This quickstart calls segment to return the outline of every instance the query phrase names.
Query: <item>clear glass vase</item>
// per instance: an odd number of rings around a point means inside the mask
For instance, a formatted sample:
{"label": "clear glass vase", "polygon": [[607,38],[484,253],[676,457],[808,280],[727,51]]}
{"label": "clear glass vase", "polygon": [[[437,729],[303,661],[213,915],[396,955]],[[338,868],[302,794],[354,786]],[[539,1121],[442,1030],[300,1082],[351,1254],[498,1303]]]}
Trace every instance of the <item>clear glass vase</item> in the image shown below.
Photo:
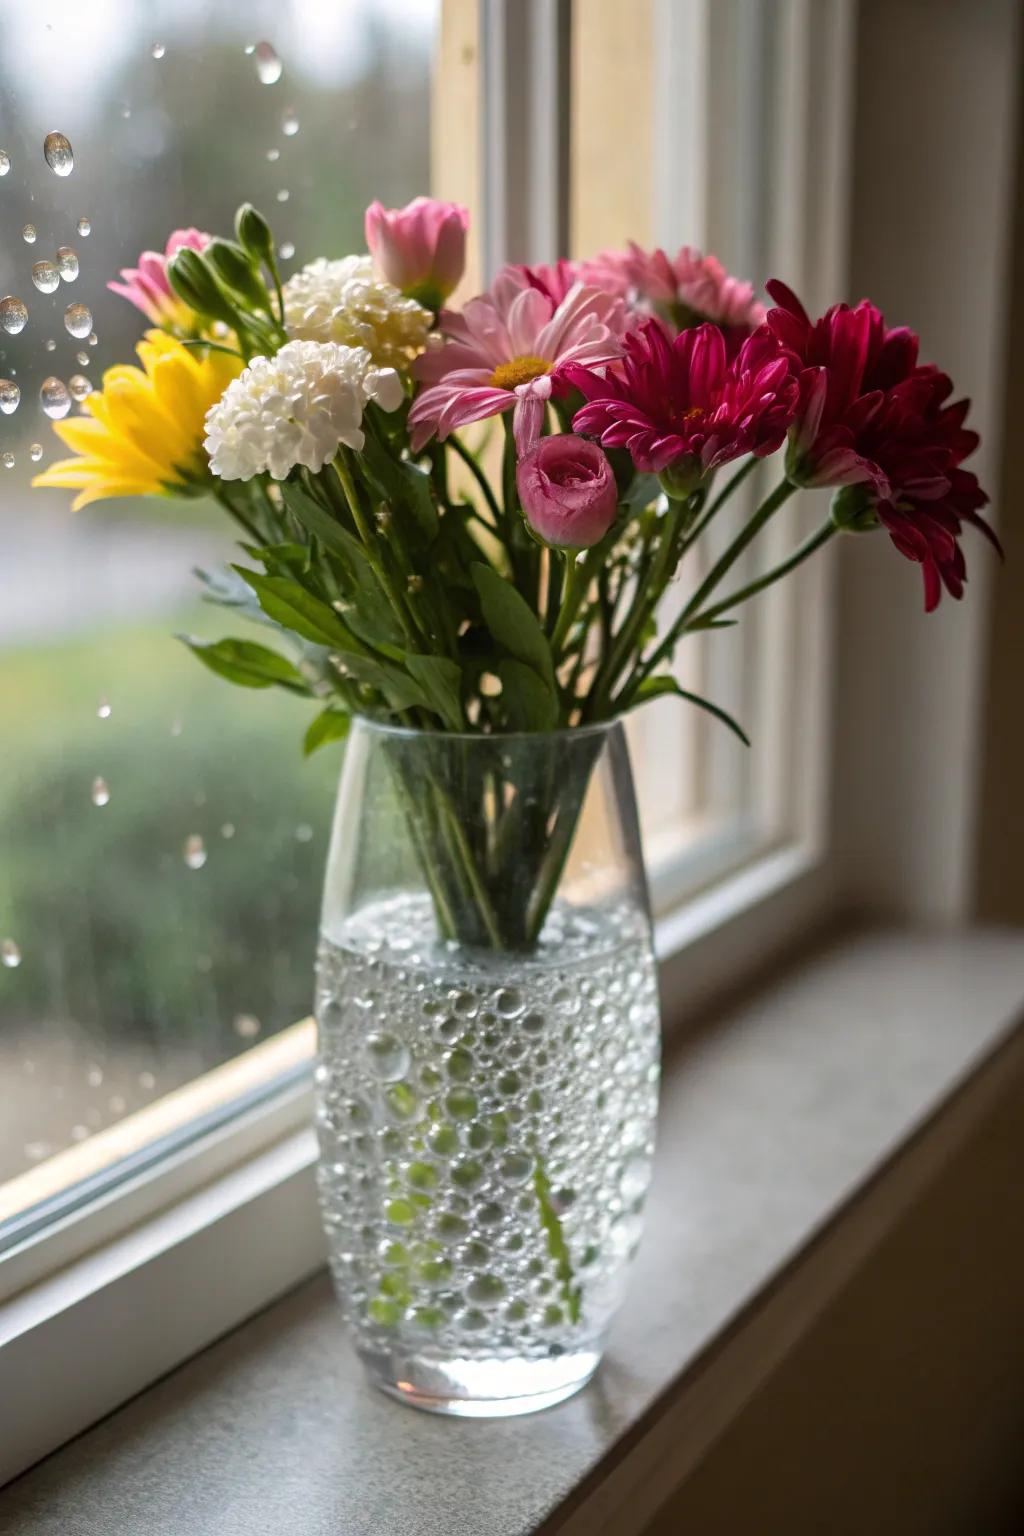
{"label": "clear glass vase", "polygon": [[337,1291],[370,1376],[383,1389],[419,1407],[461,1415],[504,1416],[549,1406],[581,1387],[595,1369],[638,1242],[653,1145],[659,1066],[658,999],[647,894],[627,745],[619,723],[536,735],[455,735],[394,728],[358,720],[347,745],[327,870],[318,969],[320,1194]]}

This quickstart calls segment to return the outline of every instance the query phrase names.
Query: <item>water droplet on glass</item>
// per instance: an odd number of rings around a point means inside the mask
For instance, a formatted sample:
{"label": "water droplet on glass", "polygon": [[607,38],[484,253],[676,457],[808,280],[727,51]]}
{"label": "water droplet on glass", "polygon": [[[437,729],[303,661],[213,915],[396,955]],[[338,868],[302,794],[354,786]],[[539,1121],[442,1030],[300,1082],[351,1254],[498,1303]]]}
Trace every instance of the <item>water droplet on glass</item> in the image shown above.
{"label": "water droplet on glass", "polygon": [[75,374],[68,380],[68,387],[73,399],[77,402],[83,402],[92,392],[93,387],[88,378],[80,374]]}
{"label": "water droplet on glass", "polygon": [[91,234],[91,221],[86,217],[81,217],[77,222],[77,231],[80,236],[87,237]]}
{"label": "water droplet on glass", "polygon": [[56,343],[54,339],[49,339],[44,343],[46,351],[52,352],[56,350]]}
{"label": "water droplet on glass", "polygon": [[89,1137],[90,1131],[86,1125],[79,1124],[72,1127],[70,1134],[71,1141],[75,1143],[80,1143]]}
{"label": "water droplet on glass", "polygon": [[20,387],[11,380],[0,379],[0,412],[7,415],[13,414],[20,401]]}
{"label": "water droplet on glass", "polygon": [[79,276],[79,260],[76,253],[71,247],[62,246],[57,249],[56,256],[56,262],[60,276],[66,282],[73,282]]}
{"label": "water droplet on glass", "polygon": [[262,84],[271,85],[275,83],[281,78],[283,71],[283,63],[270,42],[262,41],[255,45],[253,51],[255,59],[257,75]]}
{"label": "water droplet on glass", "polygon": [[124,105],[121,110],[121,118],[127,120],[131,118],[131,109],[129,105]]}
{"label": "water droplet on glass", "polygon": [[289,190],[283,188],[278,191],[276,195],[276,200],[280,203],[284,203],[289,200],[290,194]]}
{"label": "water droplet on glass", "polygon": [[108,1102],[108,1107],[111,1113],[115,1115],[120,1115],[124,1114],[127,1107],[126,1101],[124,1097],[120,1095],[112,1095]]}
{"label": "water droplet on glass", "polygon": [[241,1039],[252,1039],[259,1035],[262,1027],[260,1021],[254,1016],[247,1014],[240,1014],[235,1017],[233,1025],[234,1031]]}
{"label": "water droplet on glass", "polygon": [[405,1045],[393,1035],[385,1033],[367,1035],[365,1043],[370,1057],[371,1066],[376,1075],[385,1081],[398,1081],[406,1075],[410,1064],[410,1054]]}
{"label": "water droplet on glass", "polygon": [[221,835],[224,839],[228,840],[234,837],[236,828],[232,822],[226,822],[220,827]]}
{"label": "water droplet on glass", "polygon": [[282,131],[286,136],[294,136],[299,131],[299,118],[293,108],[287,108],[282,117],[282,121],[281,125]]}
{"label": "water droplet on glass", "polygon": [[21,960],[21,954],[18,944],[11,938],[6,938],[0,944],[0,960],[5,968],[11,969],[19,967]]}
{"label": "water droplet on glass", "polygon": [[0,176],[4,176],[9,173],[11,166],[11,161],[9,156],[5,151],[0,151]]}
{"label": "water droplet on glass", "polygon": [[41,444],[37,443],[31,443],[29,450],[29,457],[33,462],[37,462],[42,458],[43,452],[43,448]]}
{"label": "water droplet on glass", "polygon": [[149,1070],[138,1073],[138,1084],[143,1090],[148,1092],[154,1090],[156,1086],[156,1076]]}
{"label": "water droplet on glass", "polygon": [[152,57],[156,60],[160,60],[165,56],[166,48],[164,42],[155,42],[152,46],[150,51]]}
{"label": "water droplet on glass", "polygon": [[104,720],[110,718],[112,712],[111,705],[105,697],[102,697],[98,704],[96,713],[99,719]]}
{"label": "water droplet on glass", "polygon": [[244,46],[244,52],[246,56],[250,56],[254,53],[256,45],[253,43],[249,43]]}
{"label": "water droplet on glass", "polygon": [[202,837],[197,834],[192,834],[186,839],[183,852],[184,861],[189,868],[195,870],[201,869],[207,861],[207,851]]}
{"label": "water droplet on glass", "polygon": [[37,238],[37,229],[32,223],[26,223],[23,227],[22,232],[22,236],[25,242],[31,244],[35,242]]}
{"label": "water droplet on glass", "polygon": [[280,245],[279,252],[282,259],[289,260],[295,255],[295,247],[293,242],[289,241],[285,241]]}
{"label": "water droplet on glass", "polygon": [[65,328],[72,336],[80,339],[88,336],[92,329],[92,316],[90,310],[83,304],[77,303],[68,306],[65,310],[64,317]]}
{"label": "water droplet on glass", "polygon": [[24,1157],[30,1162],[38,1162],[49,1156],[51,1152],[51,1148],[49,1144],[43,1141],[34,1141],[24,1144]]}
{"label": "water droplet on glass", "polygon": [[98,337],[95,332],[90,332],[87,343],[91,347],[95,347],[98,343]]}
{"label": "water droplet on glass", "polygon": [[98,1066],[93,1066],[86,1072],[86,1079],[87,1085],[94,1088],[102,1085],[103,1079],[103,1070]]}
{"label": "water droplet on glass", "polygon": [[8,334],[19,334],[24,328],[28,319],[28,310],[24,303],[13,295],[8,295],[0,299],[0,323]]}
{"label": "water droplet on glass", "polygon": [[52,419],[60,419],[68,414],[72,403],[71,396],[65,384],[56,376],[48,376],[40,387],[40,400],[44,413]]}
{"label": "water droplet on glass", "polygon": [[104,807],[109,803],[110,793],[108,785],[102,777],[96,777],[92,783],[91,792],[91,797],[93,804],[99,807]]}
{"label": "water droplet on glass", "polygon": [[280,157],[280,150],[277,148],[271,148],[266,153],[266,159],[272,163],[277,161]]}
{"label": "water droplet on glass", "polygon": [[312,826],[307,823],[301,823],[295,829],[294,835],[297,842],[308,843],[313,839],[314,833]]}
{"label": "water droplet on glass", "polygon": [[75,354],[76,360],[80,366],[85,367],[89,365],[89,358],[88,353],[82,350]]}
{"label": "water droplet on glass", "polygon": [[16,463],[15,456],[11,451],[4,451],[0,456],[0,463],[4,468],[9,470],[14,468]]}
{"label": "water droplet on glass", "polygon": [[34,286],[40,291],[47,294],[55,291],[60,281],[60,274],[56,264],[48,260],[42,260],[32,264],[31,275]]}
{"label": "water droplet on glass", "polygon": [[65,135],[59,132],[49,132],[44,139],[43,150],[46,162],[56,175],[63,177],[70,175],[73,169],[73,153],[71,143]]}
{"label": "water droplet on glass", "polygon": [[180,719],[176,719],[171,723],[170,730],[170,735],[173,737],[180,737],[183,729],[183,723]]}

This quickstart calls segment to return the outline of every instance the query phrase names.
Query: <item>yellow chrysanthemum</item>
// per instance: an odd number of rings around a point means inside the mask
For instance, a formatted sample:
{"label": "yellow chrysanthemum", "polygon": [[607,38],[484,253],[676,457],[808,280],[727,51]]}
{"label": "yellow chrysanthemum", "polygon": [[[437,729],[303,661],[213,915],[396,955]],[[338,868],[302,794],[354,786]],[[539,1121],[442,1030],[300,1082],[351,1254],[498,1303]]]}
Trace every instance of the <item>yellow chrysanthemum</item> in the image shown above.
{"label": "yellow chrysanthemum", "polygon": [[161,330],[150,330],[136,348],[142,368],[122,364],[105,371],[102,390],[92,393],[84,403],[91,416],[53,423],[55,432],[77,456],[55,462],[32,480],[32,486],[79,490],[72,511],[96,500],[143,494],[181,494],[208,482],[207,460],[203,447],[205,415],[243,366],[241,360],[220,352],[190,348]]}

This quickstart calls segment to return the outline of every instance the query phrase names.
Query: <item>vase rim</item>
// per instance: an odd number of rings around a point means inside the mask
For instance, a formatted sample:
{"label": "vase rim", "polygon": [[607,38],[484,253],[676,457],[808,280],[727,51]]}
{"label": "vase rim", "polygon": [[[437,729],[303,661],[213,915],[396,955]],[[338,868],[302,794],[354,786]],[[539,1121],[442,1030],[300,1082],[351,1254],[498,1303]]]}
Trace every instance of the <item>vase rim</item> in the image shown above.
{"label": "vase rim", "polygon": [[378,720],[359,714],[353,714],[353,725],[357,725],[385,736],[413,739],[425,738],[457,742],[483,743],[575,739],[609,734],[622,725],[622,716],[616,716],[607,720],[543,731],[484,732],[474,731],[457,732],[442,730],[433,730]]}

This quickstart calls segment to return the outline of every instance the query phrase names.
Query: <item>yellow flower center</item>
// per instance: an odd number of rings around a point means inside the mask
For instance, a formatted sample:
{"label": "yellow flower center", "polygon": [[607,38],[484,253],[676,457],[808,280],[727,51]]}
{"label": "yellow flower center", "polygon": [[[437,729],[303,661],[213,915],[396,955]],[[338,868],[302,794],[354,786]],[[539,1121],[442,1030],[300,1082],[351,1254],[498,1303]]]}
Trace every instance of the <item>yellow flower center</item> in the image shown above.
{"label": "yellow flower center", "polygon": [[518,386],[549,373],[552,365],[549,361],[535,355],[524,355],[495,367],[489,382],[493,387],[512,391]]}
{"label": "yellow flower center", "polygon": [[680,426],[686,426],[701,418],[703,414],[702,408],[693,407],[683,412],[680,418]]}

